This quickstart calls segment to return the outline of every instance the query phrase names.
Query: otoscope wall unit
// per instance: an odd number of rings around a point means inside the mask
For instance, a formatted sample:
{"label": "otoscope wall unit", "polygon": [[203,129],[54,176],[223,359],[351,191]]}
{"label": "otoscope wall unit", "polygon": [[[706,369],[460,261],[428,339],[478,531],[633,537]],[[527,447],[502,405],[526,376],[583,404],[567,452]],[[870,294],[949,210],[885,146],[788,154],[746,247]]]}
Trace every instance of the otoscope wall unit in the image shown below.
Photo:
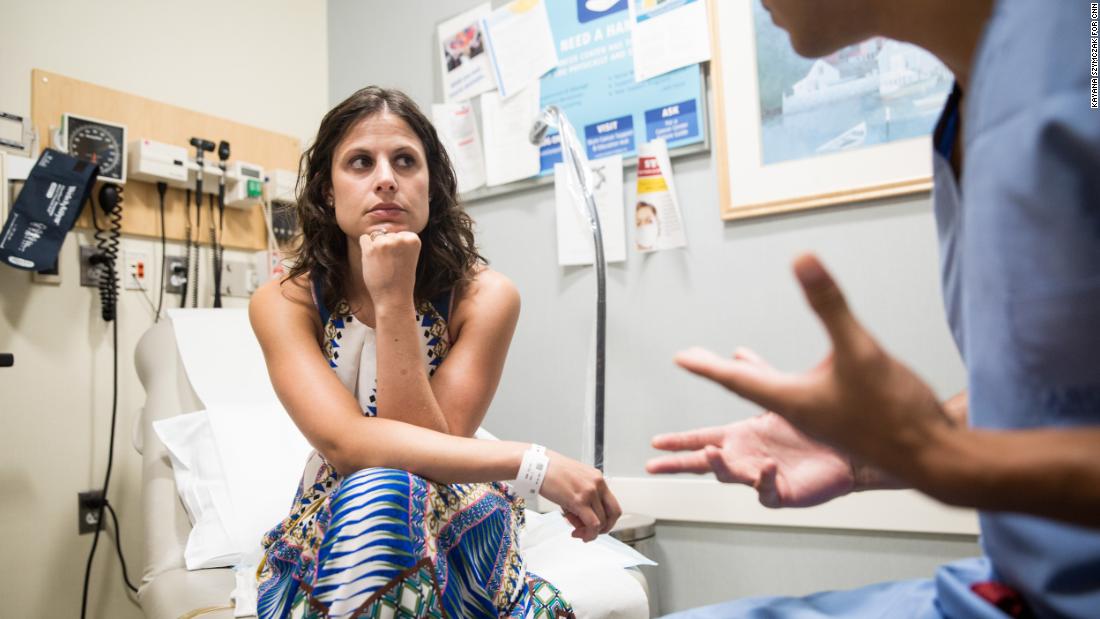
{"label": "otoscope wall unit", "polygon": [[[129,173],[131,179],[153,183],[165,182],[168,186],[186,190],[194,188],[198,164],[188,157],[187,149],[181,146],[166,144],[147,139],[141,139],[132,143],[129,152]],[[226,206],[247,209],[260,202],[263,198],[264,170],[261,166],[239,161],[229,161],[226,172]],[[219,180],[223,174],[218,164],[204,161],[204,176],[208,182],[203,184],[203,194],[219,194]]]}
{"label": "otoscope wall unit", "polygon": [[[198,164],[195,149],[188,146],[197,135],[216,144],[232,144],[232,157],[220,158],[217,147],[203,160],[201,189],[204,202],[220,193],[224,176],[225,206],[224,227],[219,220],[220,240],[225,247],[260,250],[268,247],[268,237],[260,193],[267,170],[296,170],[301,149],[299,139],[92,84],[35,68],[31,73],[33,126],[38,136],[53,136],[61,127],[63,117],[93,119],[125,128],[127,156],[118,164],[126,166],[126,215],[122,223],[122,234],[158,238],[161,232],[160,202],[156,184],[163,181],[169,186],[164,205],[164,220],[167,239],[181,241],[186,238],[187,215],[186,194],[197,189]],[[212,211],[206,207],[196,210],[191,226],[207,231]],[[87,208],[75,226],[92,228],[91,211]],[[192,207],[197,196],[191,195]]]}

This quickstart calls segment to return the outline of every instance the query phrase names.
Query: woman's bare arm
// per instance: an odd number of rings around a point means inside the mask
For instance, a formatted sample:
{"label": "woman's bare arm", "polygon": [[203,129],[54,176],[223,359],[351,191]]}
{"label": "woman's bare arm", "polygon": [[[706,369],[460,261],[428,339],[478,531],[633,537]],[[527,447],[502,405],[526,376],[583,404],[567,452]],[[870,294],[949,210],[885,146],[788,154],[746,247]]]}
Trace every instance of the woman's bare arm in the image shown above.
{"label": "woman's bare arm", "polygon": [[[445,434],[400,421],[363,415],[356,400],[338,379],[325,360],[319,344],[321,326],[306,283],[302,281],[270,282],[253,294],[249,312],[253,328],[260,343],[276,393],[305,438],[342,474],[370,467],[399,468],[441,483],[511,480],[516,477],[527,444],[507,441],[485,441]],[[588,540],[612,527],[621,511],[599,471],[548,450],[550,461],[541,493],[578,519],[577,536]]]}
{"label": "woman's bare arm", "polygon": [[452,345],[447,357],[431,379],[432,392],[446,419],[450,433],[457,436],[472,436],[482,422],[498,386],[520,312],[520,299],[513,283],[501,274],[485,268],[456,293],[455,305],[451,322]]}
{"label": "woman's bare arm", "polygon": [[514,286],[505,276],[484,268],[456,293],[454,313],[449,323],[451,343],[446,359],[429,380],[422,356],[420,330],[424,328],[415,321],[415,312],[411,302],[391,305],[376,302],[378,388],[377,395],[378,416],[401,421],[458,436],[472,436],[482,421],[496,391],[519,314],[520,300]]}
{"label": "woman's bare arm", "polygon": [[[462,439],[446,440],[446,435],[399,421],[365,417],[353,395],[341,383],[324,358],[319,342],[321,325],[306,285],[298,280],[284,283],[272,282],[257,290],[250,304],[250,319],[264,354],[275,391],[293,420],[313,446],[342,474],[375,465],[401,468],[441,481],[481,481],[513,478],[518,468],[526,445],[505,442],[486,453],[483,443]],[[456,461],[452,458],[475,454],[482,456]]]}

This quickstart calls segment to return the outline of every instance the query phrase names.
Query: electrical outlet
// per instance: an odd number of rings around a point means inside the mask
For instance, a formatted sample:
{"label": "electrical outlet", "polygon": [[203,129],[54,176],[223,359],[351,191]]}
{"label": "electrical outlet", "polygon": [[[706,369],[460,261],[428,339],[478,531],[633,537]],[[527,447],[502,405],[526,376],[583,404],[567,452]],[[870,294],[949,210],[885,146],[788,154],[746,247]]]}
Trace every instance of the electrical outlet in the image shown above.
{"label": "electrical outlet", "polygon": [[165,293],[178,294],[182,293],[184,285],[186,284],[187,276],[186,262],[184,258],[179,256],[167,256],[166,259],[165,269],[167,281],[164,284]]}
{"label": "electrical outlet", "polygon": [[255,268],[247,262],[227,261],[223,266],[221,285],[221,292],[223,296],[231,296],[249,298],[257,286]]}
{"label": "electrical outlet", "polygon": [[94,533],[99,522],[100,511],[100,507],[103,502],[103,494],[101,490],[91,490],[78,493],[78,530],[80,535],[90,533]]}
{"label": "electrical outlet", "polygon": [[124,281],[124,288],[128,290],[148,290],[147,276],[150,266],[149,257],[148,253],[141,251],[127,250],[125,253],[125,268],[121,275]]}
{"label": "electrical outlet", "polygon": [[255,274],[255,286],[258,287],[263,284],[272,279],[277,278],[285,274],[286,270],[282,260],[282,256],[280,252],[276,250],[261,250],[254,253],[253,263],[253,267]]}
{"label": "electrical outlet", "polygon": [[79,251],[80,285],[87,287],[98,287],[100,279],[100,267],[91,264],[91,258],[99,253],[95,246],[85,245],[80,245]]}

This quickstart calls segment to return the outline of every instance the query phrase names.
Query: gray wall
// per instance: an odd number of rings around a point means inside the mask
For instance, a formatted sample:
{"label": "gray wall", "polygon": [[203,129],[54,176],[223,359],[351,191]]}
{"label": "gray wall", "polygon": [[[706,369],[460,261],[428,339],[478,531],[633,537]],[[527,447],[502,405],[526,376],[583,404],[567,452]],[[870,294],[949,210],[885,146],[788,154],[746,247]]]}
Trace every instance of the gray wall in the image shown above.
{"label": "gray wall", "polygon": [[[840,279],[857,314],[893,353],[905,360],[945,397],[964,387],[965,377],[945,324],[938,284],[935,234],[928,195],[749,221],[722,223],[718,213],[717,179],[712,156],[706,153],[673,160],[689,248],[638,257],[610,267],[608,280],[607,471],[612,476],[642,476],[652,434],[741,419],[757,412],[753,407],[675,368],[670,357],[677,351],[697,343],[724,354],[746,344],[783,369],[802,370],[816,363],[828,350],[824,333],[806,306],[790,272],[790,261],[803,250],[816,251]],[[549,185],[467,205],[478,224],[479,242],[495,268],[512,278],[523,297],[523,310],[505,373],[485,426],[505,439],[537,440],[568,455],[580,456],[585,382],[594,311],[594,275],[590,269],[557,266],[553,190]],[[661,523],[657,550],[665,565],[660,581],[665,612],[744,595],[805,593],[822,588],[852,587],[881,580],[930,576],[938,563],[979,552],[973,538],[893,535],[817,530]],[[435,49],[435,24],[478,3],[474,0],[418,0],[400,3],[352,0],[329,0],[329,97],[333,105],[361,86],[373,84],[402,88],[424,107],[442,100]],[[636,176],[626,175],[629,196]]]}

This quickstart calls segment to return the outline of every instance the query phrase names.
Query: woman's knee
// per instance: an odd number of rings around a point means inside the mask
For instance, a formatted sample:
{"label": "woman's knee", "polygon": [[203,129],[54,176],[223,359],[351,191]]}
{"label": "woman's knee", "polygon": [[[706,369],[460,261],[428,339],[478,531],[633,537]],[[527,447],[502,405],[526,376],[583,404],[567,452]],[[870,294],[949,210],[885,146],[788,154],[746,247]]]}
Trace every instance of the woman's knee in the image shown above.
{"label": "woman's knee", "polygon": [[381,494],[401,495],[407,497],[414,479],[413,475],[404,470],[379,467],[373,467],[359,470],[345,476],[342,480],[333,498],[333,502],[341,502],[355,497],[366,496],[377,496]]}

